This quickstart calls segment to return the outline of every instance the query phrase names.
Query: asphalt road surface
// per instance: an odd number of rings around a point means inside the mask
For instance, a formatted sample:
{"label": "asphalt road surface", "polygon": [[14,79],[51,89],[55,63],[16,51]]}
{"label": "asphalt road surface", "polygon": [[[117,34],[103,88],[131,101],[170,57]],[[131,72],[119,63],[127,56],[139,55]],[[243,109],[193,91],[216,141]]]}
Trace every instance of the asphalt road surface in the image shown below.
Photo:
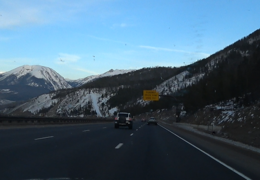
{"label": "asphalt road surface", "polygon": [[0,179],[45,179],[52,178],[100,180],[162,180],[167,179],[176,180],[197,179],[202,180],[247,179],[248,177],[241,172],[237,171],[208,155],[194,147],[160,126],[150,125],[140,122],[135,122],[132,130],[122,127],[119,129],[114,129],[113,123],[93,124],[66,126],[35,128],[11,129],[0,130]]}

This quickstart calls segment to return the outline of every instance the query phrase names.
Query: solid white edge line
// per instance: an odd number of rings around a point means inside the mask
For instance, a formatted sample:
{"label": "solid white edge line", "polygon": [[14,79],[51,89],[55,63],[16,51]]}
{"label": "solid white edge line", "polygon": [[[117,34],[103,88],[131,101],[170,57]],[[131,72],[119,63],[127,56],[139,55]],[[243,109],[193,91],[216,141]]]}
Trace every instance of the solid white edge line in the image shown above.
{"label": "solid white edge line", "polygon": [[201,149],[189,142],[176,134],[175,133],[160,125],[159,126],[161,127],[174,135],[185,142],[193,147],[206,155],[220,164],[232,171],[243,178],[247,180],[251,180],[251,179],[240,172],[231,167],[223,162],[214,157]]}
{"label": "solid white edge line", "polygon": [[123,143],[119,143],[115,148],[115,149],[119,149],[122,145],[123,147]]}
{"label": "solid white edge line", "polygon": [[33,139],[36,140],[40,140],[44,139],[53,138],[55,136],[46,136],[48,137],[44,137]]}

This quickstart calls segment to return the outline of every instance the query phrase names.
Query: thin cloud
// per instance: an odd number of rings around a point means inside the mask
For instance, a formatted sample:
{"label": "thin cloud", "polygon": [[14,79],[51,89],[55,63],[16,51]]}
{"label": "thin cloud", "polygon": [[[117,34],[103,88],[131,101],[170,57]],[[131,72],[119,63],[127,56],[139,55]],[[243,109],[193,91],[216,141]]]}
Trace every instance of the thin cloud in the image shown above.
{"label": "thin cloud", "polygon": [[77,55],[63,53],[59,53],[59,57],[57,58],[56,59],[56,64],[67,64],[76,62],[81,59],[81,57]]}
{"label": "thin cloud", "polygon": [[119,28],[124,28],[132,26],[132,25],[125,23],[116,23],[111,26],[112,29]]}
{"label": "thin cloud", "polygon": [[158,51],[164,51],[173,52],[184,53],[189,54],[198,55],[204,58],[208,57],[209,55],[210,57],[210,54],[201,52],[194,52],[182,50],[176,49],[165,48],[159,47],[148,46],[140,45],[139,47],[141,48],[153,50]]}
{"label": "thin cloud", "polygon": [[81,68],[74,68],[74,70],[80,71],[92,74],[96,75],[100,74],[99,73],[89,70]]}
{"label": "thin cloud", "polygon": [[22,26],[32,24],[39,24],[43,23],[43,19],[41,16],[41,10],[37,8],[28,6],[21,6],[20,7],[19,2],[16,6],[15,3],[7,3],[1,8],[0,9],[1,13],[0,20],[0,29],[6,29],[11,28],[17,26]]}
{"label": "thin cloud", "polygon": [[0,41],[9,41],[11,39],[13,38],[0,36]]}
{"label": "thin cloud", "polygon": [[175,49],[165,48],[159,47],[147,46],[141,45],[138,47],[142,48],[154,50],[159,51],[166,51],[177,52],[186,53],[190,53],[192,52],[181,50]]}
{"label": "thin cloud", "polygon": [[121,23],[120,26],[121,27],[123,28],[129,26],[125,23]]}
{"label": "thin cloud", "polygon": [[100,40],[101,41],[105,41],[118,43],[123,44],[128,44],[126,42],[114,40],[106,38],[94,36],[92,35],[88,35],[88,37],[90,37],[94,39]]}
{"label": "thin cloud", "polygon": [[[0,10],[1,14],[0,19],[0,29],[7,29],[17,27],[32,25],[47,24],[55,22],[64,21],[75,21],[75,18],[79,18],[82,13],[86,13],[93,16],[93,8],[98,7],[103,3],[111,1],[113,0],[87,0],[89,1],[81,0],[76,1],[62,0],[30,0],[24,1],[18,0],[6,1],[8,0],[1,2]],[[99,15],[94,14],[95,16]]]}

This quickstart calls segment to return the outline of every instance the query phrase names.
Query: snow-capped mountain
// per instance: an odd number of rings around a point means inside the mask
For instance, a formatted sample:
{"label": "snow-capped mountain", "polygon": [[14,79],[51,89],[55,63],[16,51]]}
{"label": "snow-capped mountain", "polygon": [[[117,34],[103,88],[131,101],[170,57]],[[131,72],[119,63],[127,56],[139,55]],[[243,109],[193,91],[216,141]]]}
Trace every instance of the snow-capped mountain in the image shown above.
{"label": "snow-capped mountain", "polygon": [[0,74],[0,91],[2,92],[0,95],[0,99],[4,99],[13,101],[22,100],[26,100],[30,98],[35,97],[44,93],[55,90],[71,88],[71,87],[63,77],[56,72],[50,68],[42,66],[36,65],[31,66],[27,65],[24,65],[7,72]]}
{"label": "snow-capped mountain", "polygon": [[24,65],[7,72],[0,75],[0,85],[16,85],[22,83],[22,84],[34,87],[41,87],[45,88],[49,90],[55,90],[62,89],[71,88],[71,87],[62,76],[50,68],[42,66],[36,65],[31,66],[27,65]]}
{"label": "snow-capped mountain", "polygon": [[91,82],[95,80],[100,78],[109,76],[113,76],[121,74],[130,73],[128,72],[136,71],[134,70],[120,70],[116,69],[114,70],[112,69],[102,74],[89,76],[88,77],[75,80],[67,80],[68,83],[73,87],[78,87],[89,82]]}

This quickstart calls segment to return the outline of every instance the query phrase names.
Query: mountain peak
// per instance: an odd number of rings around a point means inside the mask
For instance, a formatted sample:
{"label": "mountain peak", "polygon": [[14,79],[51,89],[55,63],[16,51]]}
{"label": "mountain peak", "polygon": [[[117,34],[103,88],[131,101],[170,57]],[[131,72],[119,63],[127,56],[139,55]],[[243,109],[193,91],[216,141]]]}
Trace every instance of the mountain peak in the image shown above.
{"label": "mountain peak", "polygon": [[1,74],[0,81],[2,84],[13,85],[23,82],[24,85],[27,85],[35,87],[44,87],[50,90],[55,90],[67,88],[71,88],[71,87],[62,76],[52,69],[44,66],[36,65],[23,65],[5,73]]}

